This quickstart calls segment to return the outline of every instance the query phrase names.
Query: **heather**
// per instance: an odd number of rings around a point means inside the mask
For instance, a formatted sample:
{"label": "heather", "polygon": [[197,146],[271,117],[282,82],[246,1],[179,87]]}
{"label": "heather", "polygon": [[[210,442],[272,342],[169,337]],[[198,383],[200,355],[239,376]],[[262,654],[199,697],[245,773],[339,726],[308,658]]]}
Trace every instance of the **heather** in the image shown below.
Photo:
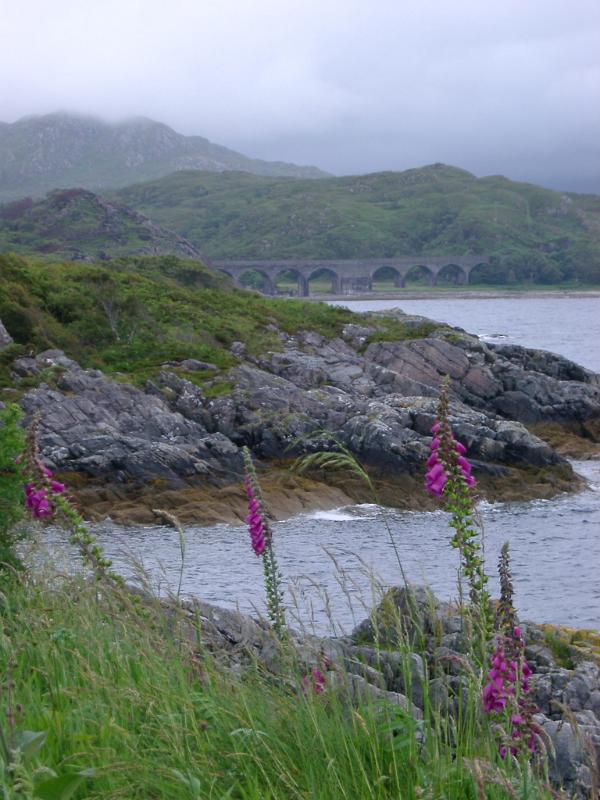
{"label": "heather", "polygon": [[[0,354],[0,384],[10,387],[9,364],[17,354],[59,347],[86,367],[99,368],[138,383],[158,372],[164,363],[193,358],[209,363],[214,368],[203,375],[203,379],[213,379],[218,371],[237,363],[229,349],[235,341],[243,342],[249,355],[260,355],[267,349],[281,348],[277,329],[291,334],[308,329],[329,337],[339,335],[343,325],[356,320],[352,312],[316,303],[271,299],[234,288],[226,278],[194,261],[188,261],[171,256],[116,259],[104,265],[64,262],[50,264],[14,255],[0,255],[0,318],[17,343]],[[398,320],[377,318],[378,336],[396,339],[416,336],[423,331],[409,331]],[[218,384],[211,389],[217,394],[229,387]]]}

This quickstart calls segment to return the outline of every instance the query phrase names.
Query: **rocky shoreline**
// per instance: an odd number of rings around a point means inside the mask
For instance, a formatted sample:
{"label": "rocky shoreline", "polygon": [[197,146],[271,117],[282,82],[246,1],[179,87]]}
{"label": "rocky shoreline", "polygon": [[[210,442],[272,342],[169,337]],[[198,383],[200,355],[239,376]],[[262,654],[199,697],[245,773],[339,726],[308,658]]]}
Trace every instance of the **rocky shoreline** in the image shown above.
{"label": "rocky shoreline", "polygon": [[[547,497],[584,486],[559,451],[567,439],[566,453],[577,456],[577,441],[587,456],[595,454],[600,440],[600,377],[560,356],[523,347],[487,344],[461,330],[395,312],[407,335],[402,341],[382,341],[375,325],[346,324],[341,337],[329,340],[309,330],[293,337],[278,329],[280,348],[255,357],[247,355],[243,342],[232,345],[237,364],[227,372],[218,373],[212,365],[190,360],[168,364],[140,389],[96,370],[86,370],[56,349],[15,361],[11,368],[16,392],[21,383],[39,382],[36,387],[19,395],[27,420],[40,413],[40,447],[49,466],[67,480],[89,518],[111,517],[123,523],[153,522],[152,509],[158,505],[178,512],[184,521],[206,524],[243,518],[241,446],[249,446],[263,472],[276,518],[315,508],[333,508],[351,501],[372,502],[371,492],[344,474],[312,472],[303,477],[289,475],[288,467],[299,456],[322,450],[335,450],[339,441],[363,464],[375,482],[380,502],[401,508],[424,509],[433,507],[421,484],[441,379],[450,375],[451,422],[456,435],[467,446],[482,496],[491,500]],[[431,332],[421,336],[425,323]]]}
{"label": "rocky shoreline", "polygon": [[[165,617],[178,624],[180,634],[196,644],[198,621],[202,632],[202,645],[223,667],[239,675],[255,666],[277,680],[294,661],[301,675],[316,669],[323,675],[323,692],[338,691],[352,704],[360,705],[366,701],[387,702],[408,712],[415,719],[422,719],[428,703],[439,715],[457,716],[466,697],[468,658],[464,616],[454,604],[439,601],[427,588],[411,586],[390,588],[378,606],[347,637],[317,637],[306,632],[292,631],[283,651],[266,622],[232,610],[220,608],[197,599],[187,600],[179,608],[167,601],[162,604]],[[521,627],[526,644],[525,656],[532,671],[530,697],[533,702],[534,721],[539,728],[538,748],[546,753],[551,781],[577,798],[589,798],[600,764],[600,634],[590,631],[568,631],[523,621]]]}

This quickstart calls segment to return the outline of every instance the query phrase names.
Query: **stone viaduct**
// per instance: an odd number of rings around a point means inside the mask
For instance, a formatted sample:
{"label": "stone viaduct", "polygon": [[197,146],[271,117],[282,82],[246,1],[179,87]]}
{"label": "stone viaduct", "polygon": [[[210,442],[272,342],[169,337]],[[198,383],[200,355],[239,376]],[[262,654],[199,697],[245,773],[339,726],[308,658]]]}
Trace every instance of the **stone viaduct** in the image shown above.
{"label": "stone viaduct", "polygon": [[379,258],[352,260],[301,260],[297,259],[267,260],[214,260],[209,262],[210,266],[230,276],[238,284],[245,273],[257,271],[263,278],[263,293],[272,295],[276,293],[277,278],[284,272],[292,273],[297,281],[297,296],[309,297],[309,282],[317,273],[328,276],[331,280],[331,293],[344,294],[371,290],[373,280],[384,267],[393,271],[395,287],[403,287],[410,273],[419,269],[425,273],[430,286],[435,286],[440,275],[451,278],[459,285],[468,285],[471,272],[477,265],[489,263],[486,255],[474,256],[407,256],[396,258]]}

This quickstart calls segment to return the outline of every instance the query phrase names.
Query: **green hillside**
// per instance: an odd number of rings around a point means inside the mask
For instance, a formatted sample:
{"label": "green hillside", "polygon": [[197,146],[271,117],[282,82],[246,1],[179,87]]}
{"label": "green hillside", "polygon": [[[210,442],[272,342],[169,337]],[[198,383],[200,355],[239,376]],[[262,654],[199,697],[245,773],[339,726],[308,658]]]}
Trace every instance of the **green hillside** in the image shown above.
{"label": "green hillside", "polygon": [[84,189],[70,189],[53,191],[45,199],[37,201],[27,198],[0,206],[0,252],[10,251],[23,254],[40,254],[51,260],[69,260],[92,261],[131,255],[161,255],[172,254],[188,258],[200,259],[199,252],[181,236],[163,228],[139,213]]}
{"label": "green hillside", "polygon": [[499,283],[528,281],[550,283],[571,280],[600,283],[600,196],[566,194],[496,176],[478,178],[463,170],[438,164],[399,173],[395,172],[313,180],[262,177],[240,173],[180,172],[158,180],[129,187],[118,191],[119,200],[186,237],[209,258],[364,258],[424,254],[490,254],[493,263],[478,274],[478,281]]}

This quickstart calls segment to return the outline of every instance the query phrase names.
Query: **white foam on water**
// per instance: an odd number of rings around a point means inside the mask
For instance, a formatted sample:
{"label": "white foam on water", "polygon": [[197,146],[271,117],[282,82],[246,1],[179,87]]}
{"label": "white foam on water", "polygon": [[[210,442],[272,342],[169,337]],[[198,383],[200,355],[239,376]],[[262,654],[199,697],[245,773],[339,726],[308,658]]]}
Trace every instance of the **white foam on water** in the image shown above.
{"label": "white foam on water", "polygon": [[338,521],[356,521],[360,519],[359,516],[350,514],[342,509],[334,509],[327,511],[318,511],[303,515],[309,519],[315,520]]}

